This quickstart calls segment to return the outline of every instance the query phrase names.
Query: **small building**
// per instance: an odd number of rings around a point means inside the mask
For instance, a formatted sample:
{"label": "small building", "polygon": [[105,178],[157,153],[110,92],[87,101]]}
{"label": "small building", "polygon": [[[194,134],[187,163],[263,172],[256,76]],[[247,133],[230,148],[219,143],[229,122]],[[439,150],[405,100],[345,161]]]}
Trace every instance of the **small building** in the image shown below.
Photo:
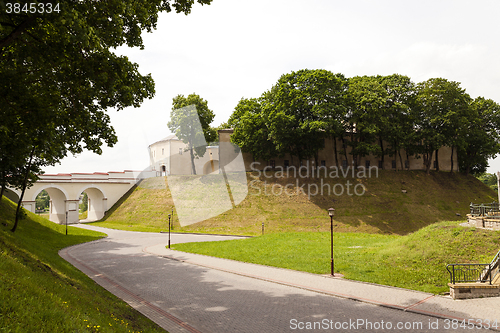
{"label": "small building", "polygon": [[[150,159],[150,167],[152,171],[156,171],[158,176],[165,175],[185,175],[192,174],[191,158],[189,150],[186,149],[188,145],[174,135],[170,135],[163,139],[152,144],[148,147]],[[201,157],[194,159],[196,174],[209,174],[214,172],[219,173],[219,146],[207,146],[206,153]]]}

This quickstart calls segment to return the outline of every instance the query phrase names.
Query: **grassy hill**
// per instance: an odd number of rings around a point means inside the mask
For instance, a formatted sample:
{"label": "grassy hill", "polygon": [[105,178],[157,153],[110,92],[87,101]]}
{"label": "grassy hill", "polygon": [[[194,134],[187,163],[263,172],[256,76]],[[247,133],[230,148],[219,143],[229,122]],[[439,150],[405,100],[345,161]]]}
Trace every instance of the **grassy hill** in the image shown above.
{"label": "grassy hill", "polygon": [[[474,177],[457,173],[441,172],[432,172],[428,175],[421,171],[404,171],[380,170],[378,176],[364,177],[350,174],[346,177],[334,178],[278,178],[274,175],[267,179],[264,174],[247,173],[249,192],[245,200],[235,208],[220,215],[186,227],[181,227],[175,219],[174,226],[176,232],[201,232],[256,235],[261,233],[262,223],[265,223],[265,233],[307,231],[328,231],[330,226],[327,210],[330,206],[336,209],[334,220],[336,231],[393,234],[407,234],[438,221],[463,220],[468,212],[470,203],[491,202],[497,200],[497,194]],[[168,228],[168,215],[174,208],[172,197],[165,177],[146,179],[120,200],[97,225],[128,230],[159,231]],[[314,195],[315,185],[330,184],[330,195],[324,186],[324,195]],[[354,194],[354,185],[360,184],[364,185],[364,194],[360,195],[348,195],[347,190],[350,183],[350,192]],[[201,180],[200,176],[188,176],[195,180]],[[362,193],[363,188],[359,185],[357,189],[358,194]],[[341,195],[337,195],[342,187],[345,192]],[[290,183],[286,194],[283,188]],[[301,192],[296,183],[306,191]],[[336,185],[336,194],[332,192]]]}
{"label": "grassy hill", "polygon": [[10,232],[15,214],[15,206],[10,200],[3,198],[0,204],[0,331],[5,332],[165,332],[161,328],[125,303],[101,287],[58,255],[59,250],[68,246],[101,238],[104,234],[72,227],[68,227],[68,235],[65,235],[65,226],[54,223],[30,213],[20,221],[18,229],[15,233]]}

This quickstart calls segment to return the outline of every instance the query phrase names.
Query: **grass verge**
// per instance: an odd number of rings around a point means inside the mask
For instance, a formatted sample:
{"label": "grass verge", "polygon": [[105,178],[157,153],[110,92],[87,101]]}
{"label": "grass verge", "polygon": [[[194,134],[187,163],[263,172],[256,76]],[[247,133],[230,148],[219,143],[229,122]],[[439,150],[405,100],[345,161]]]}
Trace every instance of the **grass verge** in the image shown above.
{"label": "grass verge", "polygon": [[0,204],[0,332],[165,332],[161,328],[125,303],[98,285],[88,277],[59,256],[58,251],[65,247],[102,238],[104,234],[68,226],[68,236],[65,235],[65,226],[56,224],[28,212],[25,218],[21,220],[15,234],[10,231],[15,213],[15,205],[3,197]]}
{"label": "grass verge", "polygon": [[[335,272],[340,272],[348,279],[375,283],[434,293],[443,293],[448,291],[449,275],[445,268],[448,263],[489,263],[500,247],[500,231],[490,231],[473,228],[461,227],[456,221],[436,223],[404,236],[358,233],[334,233],[335,263]],[[328,274],[330,269],[330,232],[317,232],[315,233],[292,233],[270,234],[248,239],[214,242],[176,244],[173,248],[177,250],[265,265],[285,268],[319,274]]]}
{"label": "grass verge", "polygon": [[[247,173],[248,193],[245,199],[234,208],[219,215],[198,223],[181,227],[178,222],[171,193],[164,177],[145,179],[118,202],[96,226],[127,230],[156,232],[168,229],[168,215],[174,211],[174,231],[226,234],[259,235],[264,222],[266,233],[329,231],[330,225],[327,210],[330,206],[336,209],[334,221],[337,231],[406,235],[437,221],[462,220],[469,211],[469,202],[482,203],[494,201],[497,197],[495,192],[475,178],[458,173],[440,172],[431,172],[430,176],[421,171],[403,171],[379,170],[379,173],[367,178],[359,178],[348,175],[344,178],[296,178],[292,176],[281,178],[273,174]],[[363,185],[366,191],[362,196],[350,195],[346,191],[342,195],[327,193],[327,189],[339,186],[347,188],[347,183],[352,184]],[[199,199],[193,191],[192,198],[195,202],[211,202],[215,205],[221,204],[216,200],[208,197]],[[318,184],[326,186],[323,194],[308,195],[300,191],[311,194]],[[198,176],[184,176],[194,182]],[[193,203],[193,216],[199,211]]]}

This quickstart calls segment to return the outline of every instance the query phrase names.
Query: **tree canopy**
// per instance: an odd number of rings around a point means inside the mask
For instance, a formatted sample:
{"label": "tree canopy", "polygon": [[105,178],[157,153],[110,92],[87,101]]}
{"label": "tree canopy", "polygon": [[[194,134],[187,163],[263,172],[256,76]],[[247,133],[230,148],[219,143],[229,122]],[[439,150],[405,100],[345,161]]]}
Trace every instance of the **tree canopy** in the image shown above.
{"label": "tree canopy", "polygon": [[204,156],[206,151],[207,143],[213,142],[216,139],[215,132],[210,126],[215,116],[212,110],[208,109],[208,103],[197,94],[191,94],[186,97],[183,95],[179,95],[173,98],[172,110],[170,120],[168,124],[169,129],[181,140],[187,145],[187,149],[190,153],[192,170],[192,174],[196,174],[194,159]]}
{"label": "tree canopy", "polygon": [[438,77],[416,84],[407,76],[396,74],[385,76],[360,76],[346,79],[342,74],[334,74],[325,70],[306,70],[284,74],[273,87],[259,98],[241,99],[228,121],[234,132],[230,139],[241,148],[243,152],[252,153],[255,159],[269,160],[273,157],[294,156],[301,160],[315,158],[319,150],[324,148],[324,138],[340,139],[344,147],[338,153],[337,144],[333,145],[335,160],[338,167],[338,154],[351,155],[354,166],[359,166],[360,157],[370,155],[379,156],[383,162],[385,155],[393,156],[394,160],[399,159],[400,169],[404,169],[402,151],[408,156],[423,157],[426,171],[430,171],[433,154],[436,154],[436,166],[439,171],[438,151],[443,145],[451,148],[451,167],[453,171],[454,153],[458,154],[460,170],[466,173],[483,173],[487,166],[487,160],[500,152],[500,106],[494,101],[480,97],[473,100],[457,82]]}
{"label": "tree canopy", "polygon": [[[112,146],[118,141],[105,110],[112,108],[119,110],[129,106],[138,107],[145,99],[154,97],[154,83],[151,75],[141,75],[137,64],[130,62],[127,57],[115,54],[115,49],[120,46],[144,48],[141,32],[155,30],[159,12],[190,13],[194,0],[156,0],[146,1],[124,0],[99,1],[89,0],[60,0],[57,7],[51,2],[34,0],[29,6],[12,7],[5,2],[0,2],[0,116],[2,120],[0,127],[0,142],[1,186],[16,186],[24,189],[29,183],[29,179],[34,181],[43,166],[55,164],[69,153],[77,154],[86,149],[100,154],[102,145]],[[201,4],[210,4],[212,0],[196,0]],[[53,10],[47,10],[50,3]]]}

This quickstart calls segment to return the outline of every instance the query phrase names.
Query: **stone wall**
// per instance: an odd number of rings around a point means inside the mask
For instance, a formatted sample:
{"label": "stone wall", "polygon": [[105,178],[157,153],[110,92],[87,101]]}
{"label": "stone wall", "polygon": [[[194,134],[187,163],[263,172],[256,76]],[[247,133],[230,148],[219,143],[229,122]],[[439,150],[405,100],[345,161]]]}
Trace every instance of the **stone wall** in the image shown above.
{"label": "stone wall", "polygon": [[467,216],[468,222],[468,226],[472,227],[488,229],[496,230],[500,230],[500,216],[471,216],[469,213]]}
{"label": "stone wall", "polygon": [[450,296],[454,299],[466,299],[488,297],[496,297],[500,296],[500,286],[492,284],[484,283],[458,283],[456,284],[448,283],[450,290]]}

